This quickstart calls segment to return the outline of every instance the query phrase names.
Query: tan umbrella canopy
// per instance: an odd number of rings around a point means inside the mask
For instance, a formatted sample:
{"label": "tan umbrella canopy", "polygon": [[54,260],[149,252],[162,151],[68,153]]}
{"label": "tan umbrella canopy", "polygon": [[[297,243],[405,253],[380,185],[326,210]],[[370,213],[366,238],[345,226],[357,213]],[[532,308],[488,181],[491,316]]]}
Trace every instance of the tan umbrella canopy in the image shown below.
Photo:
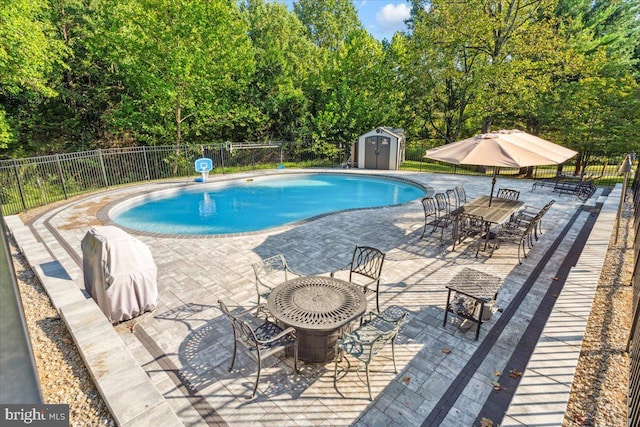
{"label": "tan umbrella canopy", "polygon": [[539,165],[561,164],[577,154],[577,152],[519,130],[500,130],[492,133],[481,134],[453,143],[427,150],[425,157],[431,159],[454,164],[462,164],[488,166],[494,167],[490,200],[490,206],[496,179],[496,175],[498,167],[507,167],[518,168]]}

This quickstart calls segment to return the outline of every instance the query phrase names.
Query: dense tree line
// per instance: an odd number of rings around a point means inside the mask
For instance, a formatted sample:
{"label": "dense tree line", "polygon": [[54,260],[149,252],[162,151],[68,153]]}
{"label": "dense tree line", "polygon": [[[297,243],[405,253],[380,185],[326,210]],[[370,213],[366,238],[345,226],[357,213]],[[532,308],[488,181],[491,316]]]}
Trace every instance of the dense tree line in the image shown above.
{"label": "dense tree line", "polygon": [[640,148],[640,0],[470,0],[458,3],[447,0],[411,0],[412,12],[407,32],[397,32],[391,40],[377,41],[364,29],[351,0],[296,0],[292,11],[279,1],[257,0],[0,0],[0,157],[12,157],[132,145],[200,144],[222,141],[298,141],[304,149],[317,154],[330,152],[376,126],[404,127],[408,141],[425,141],[435,146],[492,129],[519,127],[581,151],[585,155],[593,151],[626,152]]}

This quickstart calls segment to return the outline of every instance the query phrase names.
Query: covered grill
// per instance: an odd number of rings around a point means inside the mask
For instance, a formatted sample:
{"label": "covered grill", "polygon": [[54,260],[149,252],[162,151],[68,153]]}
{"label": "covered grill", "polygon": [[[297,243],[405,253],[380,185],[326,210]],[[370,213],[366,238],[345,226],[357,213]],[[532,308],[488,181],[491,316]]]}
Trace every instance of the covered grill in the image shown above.
{"label": "covered grill", "polygon": [[93,228],[87,232],[82,241],[84,283],[87,290],[111,323],[115,323],[133,318],[147,311],[153,310],[157,305],[158,296],[157,285],[157,267],[154,261],[150,249],[143,242],[114,226],[103,226]]}

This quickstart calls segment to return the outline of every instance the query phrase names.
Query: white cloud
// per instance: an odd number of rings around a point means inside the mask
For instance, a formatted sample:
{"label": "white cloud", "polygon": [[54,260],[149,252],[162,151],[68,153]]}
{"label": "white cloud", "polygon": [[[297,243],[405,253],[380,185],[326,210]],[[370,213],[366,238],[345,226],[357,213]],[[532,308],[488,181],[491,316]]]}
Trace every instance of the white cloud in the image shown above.
{"label": "white cloud", "polygon": [[405,29],[404,21],[410,18],[410,9],[404,2],[399,4],[388,4],[382,7],[376,14],[376,20],[381,29],[385,31],[392,32],[399,30]]}

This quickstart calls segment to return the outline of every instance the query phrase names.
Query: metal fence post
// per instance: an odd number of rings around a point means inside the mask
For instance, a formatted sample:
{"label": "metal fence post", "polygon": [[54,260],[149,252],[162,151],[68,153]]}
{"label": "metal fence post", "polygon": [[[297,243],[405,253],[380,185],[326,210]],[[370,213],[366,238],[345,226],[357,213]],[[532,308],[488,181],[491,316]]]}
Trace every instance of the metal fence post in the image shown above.
{"label": "metal fence post", "polygon": [[61,182],[63,192],[65,201],[68,198],[63,172],[62,171],[60,160],[58,154],[55,154],[55,156],[58,172]]}
{"label": "metal fence post", "polygon": [[224,153],[223,146],[221,143],[220,148],[220,161],[222,169],[222,174],[224,174]]}
{"label": "metal fence post", "polygon": [[143,155],[145,167],[146,174],[146,178],[147,180],[151,180],[150,173],[149,165],[148,162],[146,146],[143,146]]}
{"label": "metal fence post", "polygon": [[105,187],[109,187],[108,181],[107,178],[106,169],[104,164],[104,160],[102,154],[102,150],[98,148],[97,152],[99,159],[102,171],[103,177],[105,183]]}
{"label": "metal fence post", "polygon": [[[189,152],[189,146],[185,144],[184,155],[185,160],[185,164],[189,162],[189,155],[188,150]],[[189,174],[188,169],[188,167],[186,167],[184,171],[184,176],[186,176]]]}
{"label": "metal fence post", "polygon": [[23,210],[27,210],[27,207],[20,177],[17,161],[16,159],[13,160],[14,172],[17,181],[19,193],[20,195],[23,207]]}

